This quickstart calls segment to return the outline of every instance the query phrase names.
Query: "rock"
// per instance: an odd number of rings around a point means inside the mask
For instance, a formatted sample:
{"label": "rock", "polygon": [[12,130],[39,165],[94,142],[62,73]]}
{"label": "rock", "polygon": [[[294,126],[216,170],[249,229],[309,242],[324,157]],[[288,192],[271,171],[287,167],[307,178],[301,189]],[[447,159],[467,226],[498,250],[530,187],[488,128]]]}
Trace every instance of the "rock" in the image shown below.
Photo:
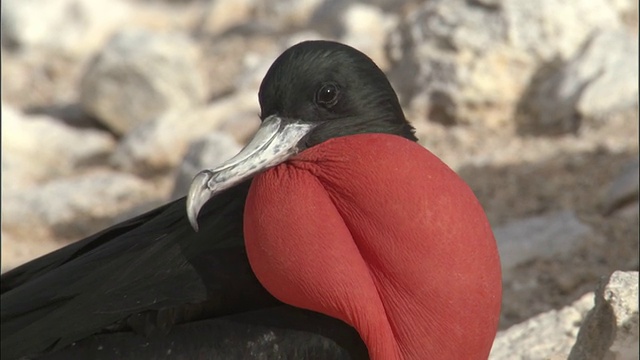
{"label": "rock", "polygon": [[608,118],[619,113],[634,111],[638,105],[638,64],[636,60],[638,52],[638,38],[624,29],[598,31],[575,56],[541,79],[532,91],[532,95],[524,98],[526,112],[530,119],[530,131],[537,133],[558,133],[575,132],[582,122],[597,120],[602,123]]}
{"label": "rock", "polygon": [[284,46],[280,49],[282,53],[286,49],[299,43],[310,40],[332,40],[322,35],[316,31],[304,30],[302,31],[293,33],[289,37],[284,40]]}
{"label": "rock", "polygon": [[595,297],[595,307],[590,311],[580,329],[576,343],[570,352],[569,360],[590,359],[608,359],[615,360],[638,359],[639,337],[638,283],[639,279],[637,271],[628,272],[616,271],[609,278],[604,280],[597,289]]}
{"label": "rock", "polygon": [[238,25],[249,22],[256,6],[256,0],[213,0],[208,3],[207,8],[204,13],[200,27],[200,31],[210,35],[214,35],[219,34]]}
{"label": "rock", "polygon": [[129,29],[121,32],[110,41],[88,68],[80,84],[81,102],[85,110],[96,117],[117,134],[124,134],[140,123],[154,119],[169,111],[184,109],[201,104],[205,97],[205,89],[202,74],[199,70],[200,52],[196,45],[188,38],[182,35],[153,33],[141,30]]}
{"label": "rock", "polygon": [[585,237],[592,232],[591,228],[579,220],[574,212],[566,210],[543,215],[517,220],[495,228],[494,233],[499,249],[503,273],[508,274],[509,270],[534,259],[547,259],[571,253],[575,251],[584,244]]}
{"label": "rock", "polygon": [[347,0],[320,0],[304,27],[308,31],[320,32],[322,38],[336,39],[356,47],[373,58],[379,66],[385,68],[388,62],[386,55],[382,56],[377,55],[379,44],[386,45],[388,33],[397,26],[399,19],[397,14],[405,12],[415,1],[409,0],[369,0],[365,1]]}
{"label": "rock", "polygon": [[38,0],[7,0],[2,2],[2,39],[12,45],[22,48],[41,48],[70,55],[83,56],[93,52],[102,46],[105,42],[132,14],[132,9],[129,3],[119,0],[60,0],[56,1]]}
{"label": "rock", "polygon": [[204,65],[207,90],[207,98],[216,100],[240,89],[251,92],[255,96],[260,83],[272,61],[278,56],[282,49],[269,37],[262,35],[254,35],[250,36],[233,34],[229,34],[214,41],[207,41],[202,44],[204,51]]}
{"label": "rock", "polygon": [[637,33],[638,31],[638,0],[609,0],[608,2],[612,7],[618,14],[623,22],[634,32]]}
{"label": "rock", "polygon": [[436,0],[426,2],[410,11],[397,30],[391,36],[389,48],[392,64],[390,76],[403,101],[422,118],[448,125],[463,123],[476,123],[497,127],[508,123],[512,120],[518,101],[527,88],[530,80],[540,66],[555,59],[568,59],[575,54],[596,28],[620,28],[620,19],[605,0],[581,0],[568,3],[560,0],[545,0],[534,3],[510,0],[491,3],[460,0]]}
{"label": "rock", "polygon": [[2,102],[30,112],[33,108],[49,108],[63,104],[68,104],[76,101],[78,95],[77,82],[81,75],[84,64],[84,59],[75,59],[58,53],[52,54],[40,49],[30,49],[34,51],[7,51],[3,49],[1,53],[2,73]]}
{"label": "rock", "polygon": [[522,323],[512,326],[506,330],[498,332],[489,357],[490,360],[500,360],[525,359],[529,360],[540,359],[548,359],[559,360],[566,359],[577,336],[580,324],[588,311],[593,305],[593,293],[588,293],[570,305],[558,310],[553,310],[537,315]]}
{"label": "rock", "polygon": [[306,30],[320,33],[324,37],[335,39],[342,37],[345,33],[348,26],[366,26],[366,24],[347,24],[345,16],[349,8],[353,8],[362,5],[362,8],[375,8],[377,12],[381,9],[367,1],[366,3],[349,0],[342,1],[334,0],[326,0],[319,2],[305,25]]}
{"label": "rock", "polygon": [[258,49],[249,49],[244,51],[243,53],[241,65],[242,65],[242,70],[234,80],[234,86],[237,91],[253,95],[255,100],[255,94],[257,94],[263,79],[270,67],[272,63],[280,54],[284,49],[281,47],[272,47],[268,49],[263,49],[266,51],[255,51]]}
{"label": "rock", "polygon": [[214,168],[235,155],[240,151],[241,147],[234,139],[225,133],[215,132],[208,134],[203,138],[191,144],[178,169],[174,186],[171,197],[172,200],[185,196],[195,175],[202,170]]}
{"label": "rock", "polygon": [[147,176],[168,171],[178,165],[186,152],[190,143],[204,136],[209,132],[218,129],[222,123],[258,106],[253,96],[247,96],[240,94],[219,100],[207,107],[189,111],[172,111],[158,118],[140,125],[124,137],[110,160],[114,165],[123,170]]}
{"label": "rock", "polygon": [[245,112],[243,113],[239,113],[235,116],[227,118],[220,126],[219,131],[231,135],[235,140],[237,142],[241,144],[246,144],[253,136],[259,127],[261,122],[255,112]]}
{"label": "rock", "polygon": [[54,180],[40,186],[4,195],[2,213],[3,220],[2,225],[3,230],[17,238],[76,240],[103,229],[112,224],[112,220],[124,211],[158,196],[151,185],[130,174],[101,171],[79,176]]}
{"label": "rock", "polygon": [[341,17],[344,30],[344,34],[339,41],[355,47],[370,57],[381,69],[386,70],[389,65],[389,61],[387,57],[385,47],[389,30],[397,25],[398,20],[397,16],[385,14],[380,8],[371,5],[359,3],[354,3],[349,5]]}
{"label": "rock", "polygon": [[3,186],[5,190],[15,188],[23,188],[50,179],[69,174],[79,169],[104,163],[108,156],[115,149],[115,140],[108,134],[99,130],[73,128],[47,116],[28,116],[21,113],[3,103],[2,108],[2,168],[4,177]]}
{"label": "rock", "polygon": [[313,15],[315,10],[322,4],[327,2],[327,0],[270,0],[268,1],[258,1],[256,8],[256,17],[265,22],[273,23],[280,29],[289,29],[308,25],[309,21]]}
{"label": "rock", "polygon": [[152,1],[134,1],[136,10],[128,24],[151,31],[163,33],[166,32],[191,33],[196,29],[202,18],[209,1],[201,1],[197,0],[190,3],[173,1],[166,2]]}
{"label": "rock", "polygon": [[638,2],[634,0],[608,0],[608,2],[613,9],[621,15],[638,10]]}
{"label": "rock", "polygon": [[638,197],[640,193],[640,178],[639,174],[640,168],[640,158],[635,158],[624,166],[620,174],[611,182],[603,199],[602,206],[605,214],[610,214],[629,205],[636,205],[635,207],[637,210]]}
{"label": "rock", "polygon": [[637,57],[639,48],[638,43],[638,37],[622,30],[611,30],[598,33],[586,46],[585,50],[570,61],[567,70],[567,82],[580,83],[588,78],[576,104],[578,114],[585,118],[601,118],[611,114],[638,108],[638,66]]}
{"label": "rock", "polygon": [[132,12],[130,4],[120,0],[58,0],[54,1],[42,0],[4,0],[2,4],[2,29],[3,43],[12,45],[22,48],[42,48],[54,52],[60,52],[70,55],[87,55],[100,48],[116,29],[126,22]]}

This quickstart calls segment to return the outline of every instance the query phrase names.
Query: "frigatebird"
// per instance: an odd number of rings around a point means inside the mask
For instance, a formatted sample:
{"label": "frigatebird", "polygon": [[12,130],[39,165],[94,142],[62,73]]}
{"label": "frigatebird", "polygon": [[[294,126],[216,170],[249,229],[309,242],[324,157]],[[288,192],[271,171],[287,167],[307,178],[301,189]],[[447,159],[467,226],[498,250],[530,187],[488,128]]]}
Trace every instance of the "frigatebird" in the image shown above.
{"label": "frigatebird", "polygon": [[407,122],[395,92],[382,71],[366,55],[347,45],[326,41],[306,41],[289,48],[274,61],[259,89],[261,127],[240,154],[214,169],[203,170],[194,179],[187,196],[53,252],[2,275],[2,358],[82,358],[339,359],[487,359],[497,329],[501,298],[501,278],[498,251],[486,215],[470,188],[448,167],[416,141],[413,127]]}

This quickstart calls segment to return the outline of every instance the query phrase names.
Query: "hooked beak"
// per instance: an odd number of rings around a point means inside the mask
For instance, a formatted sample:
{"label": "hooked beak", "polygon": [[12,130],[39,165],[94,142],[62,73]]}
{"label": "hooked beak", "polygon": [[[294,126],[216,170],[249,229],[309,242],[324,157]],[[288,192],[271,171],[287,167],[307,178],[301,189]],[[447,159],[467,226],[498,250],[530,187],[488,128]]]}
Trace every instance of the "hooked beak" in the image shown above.
{"label": "hooked beak", "polygon": [[295,120],[291,120],[272,115],[265,119],[253,138],[239,153],[216,168],[203,170],[194,177],[188,192],[186,205],[188,218],[194,230],[198,231],[197,216],[206,202],[217,194],[269,168],[280,164],[299,152],[298,145],[301,139],[309,133],[316,125]]}

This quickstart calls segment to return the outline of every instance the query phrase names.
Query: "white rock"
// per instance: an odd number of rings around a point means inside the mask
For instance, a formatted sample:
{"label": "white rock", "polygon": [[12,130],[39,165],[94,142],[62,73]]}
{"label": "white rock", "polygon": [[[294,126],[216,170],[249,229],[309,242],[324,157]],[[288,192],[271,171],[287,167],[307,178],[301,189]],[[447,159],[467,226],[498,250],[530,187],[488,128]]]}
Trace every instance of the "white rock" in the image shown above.
{"label": "white rock", "polygon": [[218,129],[224,121],[238,116],[249,109],[254,109],[255,115],[257,104],[253,96],[248,96],[239,93],[233,96],[219,100],[205,108],[188,111],[173,111],[151,121],[142,124],[129,133],[119,145],[111,159],[116,166],[124,170],[147,175],[167,171],[178,165],[186,152],[190,143],[204,136],[209,132]]}
{"label": "white rock", "polygon": [[631,34],[625,29],[599,31],[590,39],[581,51],[555,71],[551,71],[534,89],[532,94],[526,98],[524,104],[527,108],[533,128],[536,132],[557,133],[576,131],[584,120],[598,120],[602,122],[613,115],[622,112],[635,111],[638,105],[638,64],[636,60],[638,52],[638,43],[637,36]]}
{"label": "white rock", "polygon": [[251,21],[251,16],[255,9],[256,5],[256,0],[214,0],[209,2],[205,11],[200,28],[201,31],[212,35],[219,34],[238,25]]}
{"label": "white rock", "polygon": [[638,21],[638,0],[608,0],[613,9],[618,13],[621,18],[631,26],[632,30],[637,31]]}
{"label": "white rock", "polygon": [[46,180],[69,174],[73,171],[85,167],[103,162],[115,148],[115,140],[107,133],[99,130],[73,128],[55,119],[45,116],[27,116],[3,103],[2,108],[2,146],[3,154],[2,161],[3,173],[6,177],[3,182],[4,188],[22,188]]}
{"label": "white rock", "polygon": [[577,218],[574,212],[566,210],[539,216],[516,220],[494,229],[494,233],[499,249],[503,273],[507,274],[510,269],[532,260],[553,258],[557,256],[569,254],[583,246],[586,235],[591,233],[592,229]]}
{"label": "white rock", "polygon": [[404,101],[410,102],[412,108],[423,117],[447,125],[459,123],[480,123],[492,126],[502,126],[513,118],[519,99],[526,90],[532,77],[541,65],[556,59],[567,59],[575,54],[596,28],[616,28],[621,26],[618,16],[605,0],[579,0],[568,2],[561,0],[544,0],[533,2],[514,0],[504,0],[495,5],[478,4],[462,0],[435,0],[426,2],[411,11],[396,33],[392,34],[390,52],[395,62],[390,73],[391,79]]}
{"label": "white rock", "polygon": [[523,2],[516,0],[502,1],[505,18],[508,28],[508,39],[517,48],[538,56],[542,59],[549,61],[556,57],[567,59],[573,56],[593,33],[594,29],[607,28],[617,28],[621,26],[618,16],[607,0],[587,0],[566,2],[562,0],[545,0],[534,3]]}
{"label": "white rock", "polygon": [[208,99],[218,99],[235,91],[249,91],[255,98],[261,81],[272,62],[283,50],[273,39],[263,34],[254,34],[250,36],[231,33],[210,42],[206,42],[202,45],[204,49],[204,63]]}
{"label": "white rock", "polygon": [[576,106],[579,116],[592,118],[605,116],[617,111],[638,108],[638,84],[637,80],[639,74],[637,57],[639,48],[637,34],[633,35],[624,30],[599,32],[581,53],[569,63],[566,82],[578,87],[585,86],[580,94]]}
{"label": "white rock", "polygon": [[227,118],[220,126],[219,131],[231,135],[239,144],[246,144],[253,136],[259,127],[261,123],[259,118],[255,112],[246,112],[242,113],[239,113],[235,116]]}
{"label": "white rock", "polygon": [[130,174],[101,171],[80,176],[55,180],[37,187],[7,194],[3,198],[2,214],[3,220],[2,229],[16,238],[35,238],[73,240],[89,235],[112,224],[113,219],[126,210],[159,196],[150,184]]}
{"label": "white rock", "polygon": [[639,355],[638,350],[640,345],[639,338],[640,334],[639,329],[638,283],[639,279],[637,271],[628,272],[616,271],[610,277],[602,282],[596,292],[595,299],[595,307],[590,311],[581,327],[576,344],[571,351],[569,360],[594,359],[627,360],[638,359]]}
{"label": "white rock", "polygon": [[81,82],[81,102],[86,111],[94,115],[113,131],[120,134],[124,134],[140,123],[151,120],[169,111],[185,109],[202,103],[206,95],[202,72],[199,70],[200,52],[197,46],[187,37],[179,34],[163,34],[133,29],[129,29],[121,32],[110,41],[88,68]]}
{"label": "white rock", "polygon": [[397,16],[384,13],[380,8],[371,5],[359,3],[352,3],[342,15],[342,24],[344,29],[344,34],[340,41],[356,48],[366,54],[382,69],[387,69],[389,65],[385,47],[389,30],[397,26],[398,20]]}
{"label": "white rock", "polygon": [[178,169],[174,186],[171,197],[171,200],[185,196],[195,175],[202,170],[214,168],[235,155],[240,151],[241,147],[232,137],[224,133],[216,132],[211,132],[203,138],[191,144]]}
{"label": "white rock", "polygon": [[111,34],[128,20],[132,13],[132,9],[129,3],[119,0],[3,0],[2,5],[2,27],[3,37],[17,46],[27,48],[44,48],[48,50],[74,55],[86,55],[101,47]]}
{"label": "white rock", "polygon": [[562,360],[566,359],[577,336],[582,319],[593,305],[593,293],[588,293],[570,305],[558,310],[552,310],[536,316],[522,323],[513,326],[508,329],[498,332],[489,357],[490,360],[532,360],[545,359]]}
{"label": "white rock", "polygon": [[274,48],[269,51],[258,52],[254,51],[247,51],[243,54],[241,63],[242,69],[238,74],[234,80],[234,86],[238,92],[245,92],[248,97],[250,93],[256,100],[261,83],[274,60],[278,57],[283,49],[278,49]]}

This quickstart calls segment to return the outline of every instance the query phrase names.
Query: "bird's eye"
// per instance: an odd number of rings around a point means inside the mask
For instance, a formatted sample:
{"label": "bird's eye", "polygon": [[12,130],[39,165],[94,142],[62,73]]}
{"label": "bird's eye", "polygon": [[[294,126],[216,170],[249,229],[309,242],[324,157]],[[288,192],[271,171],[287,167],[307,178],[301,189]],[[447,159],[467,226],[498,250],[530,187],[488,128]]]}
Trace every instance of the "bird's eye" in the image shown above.
{"label": "bird's eye", "polygon": [[339,90],[336,84],[330,83],[321,86],[316,95],[316,103],[325,107],[329,108],[333,106],[337,103],[339,95]]}

